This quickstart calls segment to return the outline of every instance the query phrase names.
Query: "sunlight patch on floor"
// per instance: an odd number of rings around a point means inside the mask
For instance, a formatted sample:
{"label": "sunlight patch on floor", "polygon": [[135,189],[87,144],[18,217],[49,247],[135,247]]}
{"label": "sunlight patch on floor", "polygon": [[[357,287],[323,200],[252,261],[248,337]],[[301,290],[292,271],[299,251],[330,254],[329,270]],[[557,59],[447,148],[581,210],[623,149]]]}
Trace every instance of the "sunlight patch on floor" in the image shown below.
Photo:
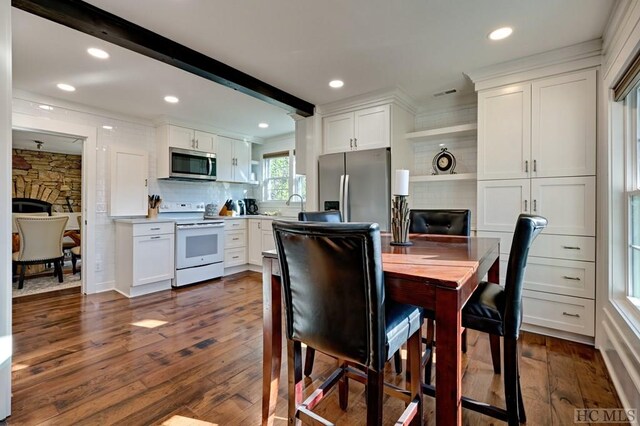
{"label": "sunlight patch on floor", "polygon": [[21,370],[29,367],[30,366],[26,364],[14,363],[12,366],[12,372],[20,371]]}
{"label": "sunlight patch on floor", "polygon": [[140,327],[149,328],[153,328],[161,326],[168,323],[166,321],[150,319],[145,319],[134,323],[131,323],[131,325]]}
{"label": "sunlight patch on floor", "polygon": [[218,424],[195,419],[179,415],[175,415],[170,418],[164,421],[160,426],[218,426]]}

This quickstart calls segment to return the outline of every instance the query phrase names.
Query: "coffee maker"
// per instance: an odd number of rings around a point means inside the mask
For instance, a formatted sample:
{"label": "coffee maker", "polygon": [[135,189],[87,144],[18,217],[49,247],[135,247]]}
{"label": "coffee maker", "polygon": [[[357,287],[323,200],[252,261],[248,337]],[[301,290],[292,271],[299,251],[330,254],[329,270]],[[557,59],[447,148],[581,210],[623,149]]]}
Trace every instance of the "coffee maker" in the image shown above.
{"label": "coffee maker", "polygon": [[245,211],[247,215],[255,215],[259,214],[258,212],[259,208],[258,210],[257,200],[252,198],[245,198],[244,201],[245,207]]}

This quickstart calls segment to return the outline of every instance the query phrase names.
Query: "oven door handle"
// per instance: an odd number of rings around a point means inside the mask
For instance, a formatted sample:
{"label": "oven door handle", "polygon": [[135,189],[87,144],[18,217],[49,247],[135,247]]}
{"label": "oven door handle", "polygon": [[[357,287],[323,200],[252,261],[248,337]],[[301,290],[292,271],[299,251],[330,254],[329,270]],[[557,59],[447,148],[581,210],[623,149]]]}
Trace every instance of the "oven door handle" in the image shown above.
{"label": "oven door handle", "polygon": [[201,225],[187,226],[183,226],[177,225],[177,228],[180,230],[201,229],[214,228],[222,228],[224,227],[224,223],[220,223],[222,224]]}
{"label": "oven door handle", "polygon": [[213,166],[213,159],[210,157],[207,158],[208,161],[207,176],[212,176]]}

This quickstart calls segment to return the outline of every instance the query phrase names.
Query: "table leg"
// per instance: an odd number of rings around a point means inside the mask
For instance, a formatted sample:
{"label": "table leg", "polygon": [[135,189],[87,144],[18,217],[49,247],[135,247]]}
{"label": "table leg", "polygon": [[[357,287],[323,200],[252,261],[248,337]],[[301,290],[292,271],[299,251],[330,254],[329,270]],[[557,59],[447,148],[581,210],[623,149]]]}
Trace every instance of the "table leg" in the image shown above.
{"label": "table leg", "polygon": [[262,426],[273,425],[278,394],[278,390],[281,366],[282,346],[281,302],[281,286],[280,277],[273,275],[275,259],[263,258],[263,378],[262,401]]}
{"label": "table leg", "polygon": [[492,283],[498,284],[500,283],[499,278],[499,271],[500,261],[499,256],[494,262],[490,268],[488,272],[488,281]]}
{"label": "table leg", "polygon": [[461,305],[459,301],[459,294],[457,290],[446,289],[438,287],[436,291],[436,307],[437,351],[436,382],[436,424],[449,426],[461,425],[462,416],[461,403],[461,334],[462,330],[461,323]]}

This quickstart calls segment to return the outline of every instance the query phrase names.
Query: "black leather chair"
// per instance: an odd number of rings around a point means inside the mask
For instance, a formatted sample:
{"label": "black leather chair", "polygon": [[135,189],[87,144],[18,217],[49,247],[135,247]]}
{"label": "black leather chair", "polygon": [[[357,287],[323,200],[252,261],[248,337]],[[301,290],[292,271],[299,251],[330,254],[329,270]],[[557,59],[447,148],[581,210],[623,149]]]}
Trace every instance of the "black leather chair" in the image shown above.
{"label": "black leather chair", "polygon": [[500,336],[504,341],[504,381],[506,408],[503,420],[508,421],[509,425],[516,425],[527,421],[520,386],[517,342],[522,321],[522,290],[529,248],[536,237],[547,225],[547,220],[539,216],[521,214],[518,218],[509,257],[504,288],[496,283],[481,282],[463,309],[462,316],[462,326],[490,334],[492,358],[495,372],[500,374]]}
{"label": "black leather chair", "polygon": [[[355,379],[367,383],[367,425],[382,425],[383,378],[385,362],[408,340],[410,371],[415,371],[409,393],[403,398],[408,405],[404,415],[417,415],[418,425],[422,420],[422,392],[419,378],[420,360],[421,313],[417,307],[385,302],[384,280],[380,247],[380,232],[377,224],[345,223],[280,222],[274,221],[273,227],[280,267],[285,314],[288,352],[289,402],[289,424],[296,424],[298,418],[309,424],[320,424],[318,416],[311,412],[333,385],[339,382],[339,399],[341,408],[346,410],[348,401],[348,379]],[[306,401],[302,402],[301,342],[339,359],[339,367]],[[349,366],[351,363],[363,368],[367,375]]]}
{"label": "black leather chair", "polygon": [[410,233],[438,234],[470,236],[470,222],[471,214],[469,210],[433,210],[435,209],[422,210],[412,209],[410,212]]}
{"label": "black leather chair", "polygon": [[322,222],[337,223],[342,222],[342,217],[340,211],[319,211],[315,212],[298,212],[298,220],[301,221],[318,222]]}

